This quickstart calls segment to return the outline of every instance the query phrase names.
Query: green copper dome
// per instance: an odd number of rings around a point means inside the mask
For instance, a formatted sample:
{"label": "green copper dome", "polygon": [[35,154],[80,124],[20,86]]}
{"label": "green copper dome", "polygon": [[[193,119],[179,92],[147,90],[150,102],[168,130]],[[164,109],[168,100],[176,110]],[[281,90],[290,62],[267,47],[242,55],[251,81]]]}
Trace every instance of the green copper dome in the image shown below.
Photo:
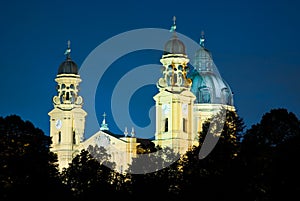
{"label": "green copper dome", "polygon": [[233,94],[229,86],[223,78],[217,75],[212,72],[207,71],[205,72],[199,72],[196,70],[188,77],[192,79],[192,84],[191,91],[196,97],[195,103],[205,103],[216,104],[233,105]]}
{"label": "green copper dome", "polygon": [[226,105],[233,105],[233,94],[229,86],[226,82],[220,75],[216,66],[213,61],[211,52],[204,47],[204,37],[202,36],[200,43],[200,48],[196,52],[193,67],[194,65],[194,70],[190,72],[189,77],[192,81],[191,91],[196,97],[195,103],[223,104]]}

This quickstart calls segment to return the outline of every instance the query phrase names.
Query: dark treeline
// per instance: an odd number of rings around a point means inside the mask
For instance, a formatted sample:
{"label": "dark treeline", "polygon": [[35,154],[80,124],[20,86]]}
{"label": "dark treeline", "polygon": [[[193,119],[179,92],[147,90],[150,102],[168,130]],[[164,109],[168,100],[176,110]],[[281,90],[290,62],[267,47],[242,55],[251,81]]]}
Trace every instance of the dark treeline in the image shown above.
{"label": "dark treeline", "polygon": [[[271,110],[263,115],[260,122],[245,131],[245,126],[242,118],[238,116],[236,112],[226,111],[226,120],[217,144],[210,154],[203,159],[199,159],[199,152],[210,127],[210,120],[203,125],[203,130],[200,134],[199,146],[194,148],[175,162],[165,168],[150,173],[140,174],[122,174],[113,171],[104,164],[109,157],[103,147],[90,147],[91,150],[83,150],[73,160],[69,167],[61,172],[58,171],[56,154],[49,152],[52,140],[30,122],[24,121],[17,115],[12,115],[5,117],[0,117],[0,200],[15,200],[19,198],[25,199],[44,200],[64,199],[73,200],[102,199],[160,200],[164,198],[171,200],[184,200],[191,197],[198,200],[255,201],[282,200],[293,200],[299,197],[300,187],[298,182],[300,166],[298,161],[300,150],[300,122],[295,114],[282,108]],[[166,148],[161,150],[163,160],[157,160],[156,156],[151,155],[146,160],[157,161],[161,163],[166,163],[177,155],[171,150]],[[139,151],[143,153],[152,152],[156,149],[151,143],[148,147],[140,147]],[[99,153],[99,157],[95,158],[95,153]],[[131,167],[133,171],[135,161]],[[221,118],[217,115],[215,119]]]}

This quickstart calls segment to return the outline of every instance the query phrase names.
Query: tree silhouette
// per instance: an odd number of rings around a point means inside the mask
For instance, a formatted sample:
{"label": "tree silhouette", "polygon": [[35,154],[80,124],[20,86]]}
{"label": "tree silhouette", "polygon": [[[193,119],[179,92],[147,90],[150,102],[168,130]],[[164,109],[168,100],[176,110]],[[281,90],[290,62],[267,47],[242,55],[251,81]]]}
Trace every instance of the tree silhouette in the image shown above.
{"label": "tree silhouette", "polygon": [[243,190],[248,200],[272,200],[281,198],[281,199],[286,200],[293,199],[293,196],[297,196],[297,192],[300,190],[299,185],[295,185],[299,176],[299,166],[297,160],[300,151],[299,147],[300,127],[299,121],[295,115],[283,108],[276,109],[273,109],[269,112],[263,115],[260,123],[254,125],[245,133],[241,148],[241,170],[243,170],[243,186],[246,186]]}
{"label": "tree silhouette", "polygon": [[[185,157],[182,157],[182,160],[178,161],[180,166],[182,166],[183,183],[182,184],[182,193],[179,194],[183,200],[187,196],[192,194],[198,191],[199,198],[206,200],[236,200],[236,194],[235,189],[237,175],[235,170],[237,169],[237,157],[239,153],[240,141],[245,126],[242,118],[239,117],[236,111],[225,110],[225,121],[223,121],[223,114],[219,113],[214,116],[203,124],[203,128],[199,138],[199,146],[186,153]],[[213,134],[208,132],[210,127],[211,119],[218,122],[218,121],[223,122],[221,134],[219,136],[218,142],[211,152],[205,158],[201,159],[199,157],[199,153],[204,141],[207,136]]]}
{"label": "tree silhouette", "polygon": [[241,149],[242,160],[245,172],[244,175],[245,186],[247,186],[246,191],[249,200],[271,200],[281,198],[285,200],[293,198],[299,190],[299,185],[294,185],[299,175],[299,166],[296,159],[299,153],[299,148],[300,126],[299,121],[295,115],[283,108],[276,109],[273,109],[263,115],[260,123],[253,125],[245,134]]}
{"label": "tree silhouette", "polygon": [[134,172],[131,176],[132,182],[132,188],[131,199],[135,199],[139,198],[144,199],[146,194],[148,199],[155,199],[160,198],[166,196],[170,199],[170,195],[172,195],[172,191],[176,188],[176,184],[179,178],[178,171],[173,163],[180,158],[179,154],[174,152],[172,148],[167,147],[163,148],[156,147],[157,151],[151,153],[143,154],[138,154],[138,157],[133,159],[132,165],[129,165],[129,172]]}
{"label": "tree silhouette", "polygon": [[94,147],[90,146],[88,149],[94,153],[92,154],[98,154],[97,160],[90,152],[86,150],[81,150],[80,154],[76,155],[68,167],[63,169],[62,174],[62,180],[72,192],[74,200],[81,200],[94,199],[94,198],[105,194],[110,195],[110,198],[118,198],[122,195],[124,195],[126,185],[124,181],[127,179],[122,177],[119,173],[115,172],[109,166],[102,164],[107,162],[110,158],[106,151],[103,147]]}
{"label": "tree silhouette", "polygon": [[[11,115],[4,118],[0,117],[0,196],[1,200],[10,200],[19,198],[20,196],[25,199],[33,199],[42,196],[46,199],[51,199],[55,191],[62,194],[63,188],[58,177],[59,173],[55,164],[57,160],[56,156],[53,153],[49,152],[49,147],[51,143],[50,137],[44,135],[44,133],[39,129],[33,126],[31,122],[22,120],[18,115]],[[53,191],[53,192],[49,191],[50,187]]]}
{"label": "tree silhouette", "polygon": [[[83,150],[73,159],[68,168],[63,169],[62,174],[58,171],[56,154],[50,152],[51,139],[29,121],[23,121],[19,116],[15,115],[0,118],[0,200],[33,199],[53,200],[58,197],[62,199],[82,200],[93,199],[103,195],[108,195],[112,199],[128,199],[135,200],[164,198],[171,200],[183,200],[191,196],[205,200],[228,200],[233,201],[237,200],[250,201],[256,200],[260,201],[275,200],[291,200],[298,196],[300,189],[298,182],[300,166],[297,159],[300,152],[300,122],[296,115],[282,108],[271,110],[263,115],[260,122],[254,125],[244,133],[244,124],[242,119],[238,116],[237,112],[226,110],[226,116],[224,124],[211,127],[212,120],[221,122],[223,117],[220,113],[203,124],[203,129],[199,136],[199,146],[195,146],[180,157],[172,149],[156,147],[151,143],[147,143],[138,147],[138,156],[129,167],[129,172],[121,174],[110,169],[115,166],[109,162],[110,156],[103,147],[89,147],[88,150]],[[205,158],[199,158],[199,153],[206,139],[218,126],[222,126],[222,131],[218,137],[217,144]],[[149,172],[149,168],[154,171]]]}

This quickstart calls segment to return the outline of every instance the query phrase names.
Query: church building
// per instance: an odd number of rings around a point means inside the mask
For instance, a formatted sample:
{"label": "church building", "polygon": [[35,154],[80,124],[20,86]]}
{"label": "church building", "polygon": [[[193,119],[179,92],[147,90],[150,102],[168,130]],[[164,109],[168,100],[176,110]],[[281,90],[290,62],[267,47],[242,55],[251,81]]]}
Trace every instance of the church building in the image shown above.
{"label": "church building", "polygon": [[[155,102],[156,120],[156,130],[151,141],[157,146],[162,147],[170,147],[176,152],[183,154],[195,145],[198,145],[198,140],[202,127],[203,122],[218,112],[223,107],[234,111],[233,98],[233,94],[229,86],[220,75],[212,58],[212,54],[205,46],[205,42],[204,33],[201,34],[200,43],[200,48],[195,52],[193,65],[194,69],[190,69],[189,64],[190,59],[186,53],[186,48],[184,44],[178,37],[176,32],[175,18],[170,38],[164,45],[164,51],[160,59],[163,69],[161,76],[157,82],[158,91],[154,98]],[[109,131],[104,112],[103,119],[100,130],[87,139],[84,138],[85,124],[85,118],[87,114],[82,107],[84,98],[79,95],[79,87],[81,80],[79,73],[77,64],[72,60],[70,55],[71,51],[70,44],[68,41],[68,47],[66,51],[66,58],[59,67],[57,75],[55,79],[57,83],[57,94],[53,98],[53,104],[54,108],[47,114],[50,116],[50,136],[52,139],[51,151],[57,154],[60,169],[67,167],[72,160],[82,149],[86,149],[90,146],[103,146],[111,156],[111,161],[116,162],[116,171],[123,172],[127,169],[133,158],[137,157],[138,151],[138,144],[145,143],[146,139],[141,139],[136,137],[134,129],[128,130],[126,128],[123,134],[115,134]]]}

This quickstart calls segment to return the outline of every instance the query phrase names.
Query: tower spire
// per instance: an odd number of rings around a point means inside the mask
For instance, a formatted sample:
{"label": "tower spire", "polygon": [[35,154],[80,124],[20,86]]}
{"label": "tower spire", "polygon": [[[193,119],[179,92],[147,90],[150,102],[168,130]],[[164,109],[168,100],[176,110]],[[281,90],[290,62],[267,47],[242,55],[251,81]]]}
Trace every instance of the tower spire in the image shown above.
{"label": "tower spire", "polygon": [[200,45],[200,46],[204,47],[205,45],[205,35],[203,29],[201,32],[200,43],[199,41]]}
{"label": "tower spire", "polygon": [[103,120],[101,125],[100,130],[109,130],[108,125],[106,122],[105,116],[106,118],[106,113],[104,112],[102,116],[103,116]]}
{"label": "tower spire", "polygon": [[173,25],[171,27],[170,32],[175,32],[176,28],[176,16],[173,16]]}
{"label": "tower spire", "polygon": [[67,59],[70,59],[70,55],[71,51],[70,45],[71,43],[69,39],[67,43],[67,48],[64,54],[65,54]]}
{"label": "tower spire", "polygon": [[106,123],[105,116],[106,118],[106,113],[104,112],[102,116],[103,116],[103,121],[102,121],[104,125]]}
{"label": "tower spire", "polygon": [[135,131],[133,126],[131,132],[131,137],[135,137]]}
{"label": "tower spire", "polygon": [[128,136],[128,132],[127,127],[125,127],[124,134],[125,138],[126,137]]}

